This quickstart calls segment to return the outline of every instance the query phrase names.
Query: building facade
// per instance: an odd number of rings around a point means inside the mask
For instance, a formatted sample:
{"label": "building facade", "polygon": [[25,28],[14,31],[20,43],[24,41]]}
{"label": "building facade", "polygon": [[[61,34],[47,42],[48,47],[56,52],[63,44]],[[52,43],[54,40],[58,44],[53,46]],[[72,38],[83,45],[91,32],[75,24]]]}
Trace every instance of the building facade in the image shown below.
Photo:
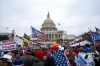
{"label": "building facade", "polygon": [[7,36],[11,33],[0,33],[0,36],[6,35]]}
{"label": "building facade", "polygon": [[60,33],[59,33],[54,22],[53,21],[50,17],[49,13],[48,11],[47,17],[44,21],[41,28],[41,32],[43,32],[47,37],[49,41],[54,41],[59,38],[62,38],[62,33],[64,32]]}
{"label": "building facade", "polygon": [[74,35],[66,35],[66,39],[70,40],[74,40],[76,36]]}

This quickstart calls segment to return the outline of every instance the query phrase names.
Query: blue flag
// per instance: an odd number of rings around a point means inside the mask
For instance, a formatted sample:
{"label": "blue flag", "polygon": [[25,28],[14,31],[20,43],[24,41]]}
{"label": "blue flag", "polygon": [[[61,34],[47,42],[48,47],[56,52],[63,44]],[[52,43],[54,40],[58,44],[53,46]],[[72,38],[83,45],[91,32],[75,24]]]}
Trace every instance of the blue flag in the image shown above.
{"label": "blue flag", "polygon": [[95,33],[91,31],[90,31],[92,39],[94,43],[95,44],[97,40],[100,40],[100,34]]}
{"label": "blue flag", "polygon": [[100,34],[92,34],[92,39],[96,41],[96,40],[100,40]]}

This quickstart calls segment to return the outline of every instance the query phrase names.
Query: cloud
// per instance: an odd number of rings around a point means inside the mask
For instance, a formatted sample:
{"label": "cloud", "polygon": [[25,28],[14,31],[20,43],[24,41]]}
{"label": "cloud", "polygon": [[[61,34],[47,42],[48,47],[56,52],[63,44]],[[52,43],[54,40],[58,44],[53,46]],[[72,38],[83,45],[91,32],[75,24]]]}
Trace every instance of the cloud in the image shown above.
{"label": "cloud", "polygon": [[[13,29],[15,30],[17,34],[22,35],[25,33],[30,34],[31,34],[31,31],[30,26],[32,26],[39,30],[40,30],[41,26],[43,22],[46,18],[48,10],[50,12],[50,16],[53,21],[55,22],[56,26],[58,29],[59,30],[63,30],[67,31],[68,34],[72,34],[79,35],[85,32],[87,32],[89,27],[91,26],[91,28],[94,32],[95,29],[94,28],[96,25],[99,29],[100,27],[99,25],[100,21],[100,7],[99,5],[100,1],[98,0],[58,0],[60,1],[56,0],[25,0],[0,0],[0,28],[3,28],[1,29],[0,30],[0,32],[2,32],[6,31],[5,27],[9,27],[10,31]],[[58,26],[58,24],[59,23],[62,25]]]}

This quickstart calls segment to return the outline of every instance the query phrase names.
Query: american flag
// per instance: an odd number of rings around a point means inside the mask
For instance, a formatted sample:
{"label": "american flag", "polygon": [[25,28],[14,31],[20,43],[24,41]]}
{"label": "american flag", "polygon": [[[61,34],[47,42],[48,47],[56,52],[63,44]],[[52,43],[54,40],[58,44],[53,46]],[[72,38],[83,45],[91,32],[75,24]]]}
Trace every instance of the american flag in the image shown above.
{"label": "american flag", "polygon": [[32,36],[33,38],[37,38],[42,41],[46,41],[47,39],[46,35],[43,33],[37,30],[31,26],[32,32]]}
{"label": "american flag", "polygon": [[53,55],[54,60],[56,64],[56,66],[70,66],[70,64],[68,58],[65,56],[64,51],[65,50],[58,50],[54,52]]}
{"label": "american flag", "polygon": [[92,40],[96,42],[98,40],[100,40],[100,34],[93,34],[92,32]]}
{"label": "american flag", "polygon": [[93,32],[90,30],[91,37],[95,45],[96,41],[100,40],[100,34],[98,34],[94,32]]}

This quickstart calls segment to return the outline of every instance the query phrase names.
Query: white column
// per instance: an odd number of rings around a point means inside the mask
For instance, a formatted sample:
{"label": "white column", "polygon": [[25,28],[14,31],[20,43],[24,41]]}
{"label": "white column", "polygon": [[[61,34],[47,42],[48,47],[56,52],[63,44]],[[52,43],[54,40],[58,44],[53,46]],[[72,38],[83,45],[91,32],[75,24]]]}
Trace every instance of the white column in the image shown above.
{"label": "white column", "polygon": [[49,40],[51,40],[50,37],[50,33],[49,36]]}
{"label": "white column", "polygon": [[51,35],[51,41],[52,39],[52,33]]}
{"label": "white column", "polygon": [[54,34],[52,34],[52,40],[54,40]]}
{"label": "white column", "polygon": [[56,37],[56,34],[54,34],[54,41]]}
{"label": "white column", "polygon": [[49,37],[49,33],[48,35],[48,39],[51,39]]}
{"label": "white column", "polygon": [[53,41],[54,39],[54,33],[53,35]]}

